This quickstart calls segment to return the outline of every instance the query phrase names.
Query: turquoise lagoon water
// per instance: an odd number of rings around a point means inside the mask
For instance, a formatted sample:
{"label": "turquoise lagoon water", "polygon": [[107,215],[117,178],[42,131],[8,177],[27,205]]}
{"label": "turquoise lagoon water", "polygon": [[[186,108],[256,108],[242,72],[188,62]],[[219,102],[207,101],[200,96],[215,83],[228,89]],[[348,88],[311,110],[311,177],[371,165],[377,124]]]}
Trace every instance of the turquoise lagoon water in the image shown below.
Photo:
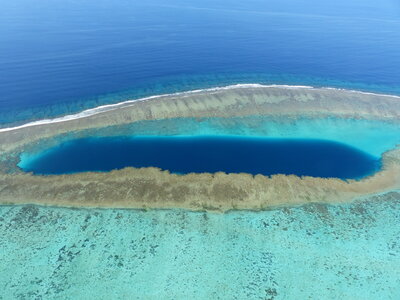
{"label": "turquoise lagoon water", "polygon": [[[396,122],[335,118],[292,118],[253,116],[247,117],[219,118],[202,118],[198,119],[186,118],[136,122],[132,124],[97,129],[63,135],[50,140],[27,147],[20,157],[19,167],[25,170],[44,174],[49,173],[57,173],[120,168],[127,166],[149,166],[156,162],[156,166],[171,169],[172,157],[176,158],[183,164],[190,163],[175,153],[167,153],[160,149],[160,141],[174,138],[182,141],[201,141],[211,136],[215,139],[237,141],[244,152],[243,142],[250,141],[254,142],[271,140],[276,141],[320,140],[324,143],[340,143],[363,152],[369,157],[367,165],[376,165],[373,161],[380,158],[385,152],[395,148],[400,142],[400,127]],[[148,161],[136,160],[134,146],[129,143],[133,141],[140,141],[147,142],[147,150],[141,151],[149,154]],[[191,145],[186,145],[187,155],[201,155],[203,160],[207,158],[206,151],[212,159],[212,149],[188,149]],[[268,161],[269,157],[265,156],[262,149],[253,149],[257,159]],[[302,155],[296,155],[296,149],[286,149],[286,155],[294,155],[298,160],[302,160]],[[215,165],[206,162],[199,167],[215,171]],[[318,153],[316,148],[314,154],[303,153],[303,158],[315,155],[322,157],[324,153]],[[226,171],[235,171],[235,163],[224,167]],[[233,146],[228,149],[219,148],[223,152],[232,152]],[[104,167],[96,168],[95,161],[102,163]],[[182,173],[190,172],[190,166],[187,167]],[[116,148],[112,150],[112,143],[116,142]],[[235,158],[226,157],[226,162]],[[98,160],[92,154],[99,154]],[[76,143],[77,139],[86,143]],[[238,166],[237,171],[244,171]],[[87,153],[80,156],[81,151]]]}
{"label": "turquoise lagoon water", "polygon": [[[95,130],[90,130],[57,137],[53,142],[56,144],[85,136],[99,137],[112,136],[179,136],[183,137],[194,136],[235,136],[302,139],[317,139],[334,141],[348,145],[378,157],[388,150],[393,149],[400,143],[400,127],[397,122],[330,117],[326,118],[288,118],[282,117],[248,116],[246,117],[218,118],[184,118],[136,122],[131,124],[119,126],[112,126]],[[32,152],[36,154],[49,146],[44,143],[41,143],[32,148],[26,148],[27,152]]]}
{"label": "turquoise lagoon water", "polygon": [[[193,1],[174,1],[149,0],[142,3],[122,0],[56,1],[15,0],[1,1],[0,20],[0,127],[75,112],[98,105],[156,94],[239,83],[264,83],[326,86],[400,94],[400,5],[396,0],[312,1],[305,0]],[[0,206],[0,299],[326,299],[400,299],[399,243],[400,193],[394,192],[362,202],[336,206],[314,205],[257,212],[233,212],[225,214],[197,213],[179,210],[158,210],[148,211],[126,210],[68,209],[33,206]],[[93,132],[93,136],[132,135],[232,135],[289,138],[315,138],[341,142],[378,157],[399,143],[399,125],[392,123],[334,119],[292,120],[234,119],[223,120],[168,120],[161,123],[145,122]],[[59,140],[80,137],[77,132]]]}
{"label": "turquoise lagoon water", "polygon": [[[0,274],[0,283],[3,299],[91,299],[188,299],[397,299],[400,295],[400,250],[399,246],[400,194],[395,192],[354,203],[339,205],[311,205],[299,207],[278,208],[260,212],[238,211],[224,214],[201,212],[196,213],[177,209],[163,210],[66,209],[25,205],[0,207],[0,264],[3,270]],[[398,123],[334,118],[292,119],[257,117],[242,118],[177,119],[140,122],[124,126],[114,126],[99,130],[72,133],[26,150],[34,154],[43,151],[43,147],[71,140],[87,134],[94,137],[139,135],[158,136],[167,134],[181,137],[206,135],[322,139],[344,143],[362,150],[370,155],[378,157],[399,144],[400,130]]]}
{"label": "turquoise lagoon water", "polygon": [[43,151],[36,155],[29,157],[29,155],[22,156],[19,166],[25,171],[43,175],[56,174],[65,174],[89,171],[109,171],[126,167],[157,167],[178,174],[214,172],[261,174],[268,176],[276,174],[322,177],[334,177],[344,179],[357,179],[370,175],[379,170],[381,166],[379,158],[370,155],[357,149],[344,144],[325,140],[305,139],[283,139],[259,138],[239,136],[188,136],[184,137],[146,136],[134,137],[93,137],[77,139],[63,143]]}
{"label": "turquoise lagoon water", "polygon": [[0,275],[1,299],[273,299],[400,299],[400,194],[395,192],[350,204],[338,205],[323,205],[318,204],[256,212],[239,211],[220,214],[174,210],[154,210],[148,211],[105,209],[72,209],[32,206],[0,206],[0,254],[1,270]]}

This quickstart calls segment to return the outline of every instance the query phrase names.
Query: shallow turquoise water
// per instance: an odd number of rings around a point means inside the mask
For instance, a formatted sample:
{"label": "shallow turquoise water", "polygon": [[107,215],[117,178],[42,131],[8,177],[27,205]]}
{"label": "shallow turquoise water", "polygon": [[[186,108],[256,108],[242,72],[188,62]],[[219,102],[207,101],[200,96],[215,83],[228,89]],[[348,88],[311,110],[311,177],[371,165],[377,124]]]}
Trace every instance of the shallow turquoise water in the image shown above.
{"label": "shallow turquoise water", "polygon": [[[74,112],[108,103],[158,94],[239,83],[289,84],[338,87],[396,94],[400,95],[400,38],[399,5],[397,0],[314,1],[298,0],[159,1],[52,1],[18,0],[2,2],[0,14],[0,127]],[[359,204],[332,206],[310,206],[261,212],[237,212],[224,215],[186,212],[178,210],[160,211],[59,209],[31,206],[0,206],[0,299],[297,299],[400,299],[399,241],[400,193],[386,198]],[[399,144],[399,124],[349,120],[316,120],[268,121],[252,118],[246,126],[239,120],[169,120],[162,123],[143,122],[120,128],[120,132],[131,134],[205,135],[209,134],[309,138],[323,138],[345,143],[377,156]],[[115,128],[109,128],[109,135],[119,134]]]}
{"label": "shallow turquoise water", "polygon": [[121,135],[175,135],[179,136],[226,135],[254,136],[276,138],[324,139],[343,143],[362,150],[374,156],[378,156],[387,151],[394,148],[400,141],[400,127],[398,123],[372,120],[367,120],[335,118],[296,118],[278,117],[250,116],[246,117],[193,119],[189,118],[137,122],[130,125],[116,127],[112,126],[107,129],[94,130],[90,132],[90,136]]}
{"label": "shallow turquoise water", "polygon": [[128,210],[72,209],[31,206],[0,206],[0,292],[0,299],[220,299],[399,299],[400,295],[400,194],[394,192],[357,203],[341,205],[311,205],[258,212],[235,212],[219,214],[178,210],[156,210],[148,211]]}
{"label": "shallow turquoise water", "polygon": [[[31,206],[0,206],[0,299],[54,299],[301,299],[400,299],[400,192],[393,193],[356,203],[340,205],[314,205],[258,212],[233,212],[225,214],[198,213],[181,210],[160,210],[72,209]],[[400,130],[397,123],[333,118],[323,119],[298,119],[286,120],[279,118],[247,117],[224,119],[182,119],[140,122],[129,125],[89,131],[92,136],[111,136],[116,134],[155,135],[166,133],[179,136],[208,134],[311,138],[324,138],[346,143],[378,157],[399,143]],[[84,133],[72,133],[55,140],[74,138]]]}
{"label": "shallow turquoise water", "polygon": [[[359,149],[375,157],[379,157],[385,152],[396,147],[400,140],[400,127],[398,123],[373,120],[367,120],[335,118],[294,118],[280,117],[249,116],[245,117],[219,118],[186,118],[136,122],[128,125],[109,127],[81,132],[73,132],[66,135],[58,136],[51,140],[26,147],[26,153],[36,154],[56,144],[74,139],[88,136],[93,137],[117,136],[233,136],[307,139],[319,139],[339,142]],[[28,156],[23,154],[23,159],[29,160]]]}

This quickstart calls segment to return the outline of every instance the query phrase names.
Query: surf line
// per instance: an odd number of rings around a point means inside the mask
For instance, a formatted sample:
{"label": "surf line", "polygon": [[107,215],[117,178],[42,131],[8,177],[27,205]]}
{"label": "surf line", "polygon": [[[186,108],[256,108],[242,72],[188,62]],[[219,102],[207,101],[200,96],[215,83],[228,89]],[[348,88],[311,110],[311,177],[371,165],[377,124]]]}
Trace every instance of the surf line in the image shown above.
{"label": "surf line", "polygon": [[246,84],[237,84],[220,87],[201,89],[165,94],[155,95],[137,99],[128,100],[113,104],[109,104],[100,106],[82,111],[81,112],[51,119],[44,119],[27,123],[14,127],[0,128],[0,133],[8,132],[29,127],[65,122],[88,117],[105,112],[112,111],[119,108],[131,105],[132,104],[158,98],[188,95],[207,92],[214,92],[224,90],[247,88],[271,88],[294,89],[326,89],[351,92],[369,95],[385,96],[389,97],[400,98],[400,96],[359,91],[328,87],[317,87],[301,85],[278,85],[274,84],[270,85],[266,85],[255,83],[250,83]]}

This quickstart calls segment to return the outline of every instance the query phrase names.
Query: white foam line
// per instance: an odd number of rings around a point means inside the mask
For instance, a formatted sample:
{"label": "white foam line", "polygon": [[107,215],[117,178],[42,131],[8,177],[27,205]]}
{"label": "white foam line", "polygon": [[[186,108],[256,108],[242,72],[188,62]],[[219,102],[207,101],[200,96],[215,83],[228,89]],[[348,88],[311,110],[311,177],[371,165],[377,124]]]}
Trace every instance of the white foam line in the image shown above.
{"label": "white foam line", "polygon": [[387,97],[396,98],[400,98],[400,96],[396,95],[388,94],[384,94],[369,92],[354,90],[341,88],[325,87],[321,87],[320,89],[336,90],[340,91],[344,91],[361,94],[368,95],[380,96]]}
{"label": "white foam line", "polygon": [[[27,123],[19,126],[4,128],[0,128],[0,133],[7,132],[29,127],[64,122],[89,117],[101,113],[110,111],[138,102],[145,101],[157,98],[185,95],[206,92],[213,92],[223,90],[242,88],[263,88],[268,87],[292,89],[317,89],[317,87],[300,85],[275,85],[277,84],[267,85],[254,83],[252,84],[238,84],[212,88],[192,90],[191,91],[179,92],[167,94],[162,94],[131,100],[129,100],[113,104],[104,105],[82,111],[78,113],[50,119],[44,119]],[[336,88],[328,87],[322,87],[322,89],[326,89],[347,91],[357,93],[372,95],[384,96],[400,98],[400,96],[381,94]]]}

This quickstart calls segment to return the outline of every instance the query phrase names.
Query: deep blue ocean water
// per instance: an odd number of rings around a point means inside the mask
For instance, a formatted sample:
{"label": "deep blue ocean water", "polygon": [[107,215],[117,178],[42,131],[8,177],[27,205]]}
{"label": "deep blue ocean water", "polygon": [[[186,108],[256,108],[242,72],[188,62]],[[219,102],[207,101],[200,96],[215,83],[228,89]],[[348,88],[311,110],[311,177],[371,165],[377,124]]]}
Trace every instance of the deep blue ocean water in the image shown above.
{"label": "deep blue ocean water", "polygon": [[279,174],[321,177],[335,177],[345,179],[357,179],[373,173],[379,169],[380,165],[379,159],[357,149],[344,144],[330,141],[307,139],[282,139],[218,136],[185,137],[111,137],[78,139],[60,144],[30,157],[23,155],[19,165],[23,170],[43,175],[56,174],[64,174],[89,171],[107,171],[129,167],[155,167],[181,174],[210,172],[243,173],[270,175]]}
{"label": "deep blue ocean water", "polygon": [[239,1],[235,0],[214,1],[174,0],[166,2],[159,0],[140,1],[110,0],[66,1],[2,0],[0,14],[0,127],[8,126],[13,123],[76,112],[90,107],[149,95],[238,83],[265,83],[304,84],[318,86],[331,86],[400,94],[400,3],[396,0],[339,0],[335,1],[279,0],[266,1],[260,0]]}
{"label": "deep blue ocean water", "polygon": [[[158,94],[239,83],[261,83],[327,86],[396,94],[400,95],[400,2],[396,0],[268,0],[185,0],[152,0],[140,1],[118,0],[41,0],[0,0],[0,127],[76,112],[103,104]],[[146,211],[125,209],[72,209],[26,205],[0,206],[0,299],[315,299],[400,299],[400,248],[399,243],[400,195],[397,190],[341,205],[311,204],[298,207],[279,207],[265,211],[236,211],[228,213],[192,212],[176,209]],[[266,136],[278,138],[324,138],[350,145],[378,157],[399,143],[399,129],[396,123],[349,119],[294,120],[290,122],[253,120],[257,126],[243,126],[243,120],[233,120],[230,126],[211,119],[204,122],[193,120],[163,120],[165,128],[157,123],[138,122],[121,129],[125,134],[227,135]]]}

